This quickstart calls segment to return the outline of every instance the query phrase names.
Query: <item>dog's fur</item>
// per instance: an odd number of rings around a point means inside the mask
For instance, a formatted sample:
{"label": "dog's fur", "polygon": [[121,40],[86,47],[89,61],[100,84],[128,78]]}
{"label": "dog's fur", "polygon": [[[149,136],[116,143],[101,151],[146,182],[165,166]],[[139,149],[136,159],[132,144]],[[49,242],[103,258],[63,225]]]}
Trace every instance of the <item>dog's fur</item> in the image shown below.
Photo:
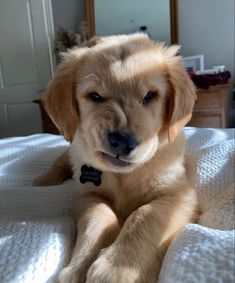
{"label": "dog's fur", "polygon": [[[197,203],[195,193],[187,181],[184,164],[184,140],[181,128],[190,120],[195,98],[195,89],[181,62],[177,45],[167,48],[162,44],[151,41],[145,34],[126,35],[100,38],[94,46],[75,49],[66,54],[63,61],[43,98],[45,108],[60,131],[71,143],[69,154],[73,169],[75,179],[79,180],[81,165],[88,164],[103,171],[101,186],[97,188],[91,183],[79,184],[77,239],[70,263],[62,271],[59,276],[59,282],[116,283],[152,283],[156,280],[166,248],[175,236],[187,223],[195,220]],[[125,160],[130,162],[129,166],[117,167],[104,158],[101,152],[110,153],[107,141],[107,133],[114,130],[132,131],[138,139],[139,144]],[[72,174],[67,165],[66,156],[62,156],[42,181],[45,184],[55,180],[58,184]],[[147,91],[153,91],[158,95],[147,104],[142,103]],[[103,98],[103,102],[94,102],[90,97],[91,92],[98,92]]]}

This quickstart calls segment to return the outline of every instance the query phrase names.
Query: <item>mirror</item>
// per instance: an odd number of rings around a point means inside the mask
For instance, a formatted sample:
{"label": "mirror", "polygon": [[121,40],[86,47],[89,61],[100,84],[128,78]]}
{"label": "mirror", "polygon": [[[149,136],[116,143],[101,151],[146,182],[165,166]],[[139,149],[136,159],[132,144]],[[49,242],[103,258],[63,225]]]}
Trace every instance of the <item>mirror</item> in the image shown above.
{"label": "mirror", "polygon": [[106,35],[126,33],[132,33],[141,30],[147,32],[152,39],[159,41],[163,41],[167,44],[173,44],[178,42],[177,21],[177,0],[118,0],[86,0],[86,11],[88,30],[88,36],[89,38],[95,35]]}

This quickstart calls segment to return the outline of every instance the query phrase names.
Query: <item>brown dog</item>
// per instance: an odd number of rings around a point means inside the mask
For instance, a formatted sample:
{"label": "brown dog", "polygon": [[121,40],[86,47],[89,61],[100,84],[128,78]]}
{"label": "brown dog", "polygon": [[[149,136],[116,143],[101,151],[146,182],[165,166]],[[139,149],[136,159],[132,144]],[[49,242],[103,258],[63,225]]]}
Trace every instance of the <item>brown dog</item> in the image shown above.
{"label": "brown dog", "polygon": [[[69,265],[63,269],[59,276],[59,282],[116,283],[152,283],[156,281],[164,254],[170,242],[187,223],[195,220],[197,203],[195,193],[188,183],[184,166],[184,140],[181,128],[190,120],[195,98],[194,87],[181,62],[181,58],[176,55],[179,47],[173,46],[168,48],[159,43],[155,43],[143,34],[103,37],[96,46],[78,48],[66,54],[64,60],[51,83],[43,99],[47,111],[59,130],[71,143],[69,154],[75,178],[78,182],[80,195],[78,202],[77,240]],[[54,179],[60,182],[70,175],[65,156],[62,156],[47,177],[47,181]],[[66,171],[61,180],[57,178]]]}

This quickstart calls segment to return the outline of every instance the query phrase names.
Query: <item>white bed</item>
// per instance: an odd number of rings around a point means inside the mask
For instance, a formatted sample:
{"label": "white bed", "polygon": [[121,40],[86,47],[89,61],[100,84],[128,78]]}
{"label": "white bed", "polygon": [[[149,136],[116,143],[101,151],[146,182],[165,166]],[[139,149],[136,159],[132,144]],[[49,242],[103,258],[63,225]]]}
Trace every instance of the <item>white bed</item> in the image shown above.
{"label": "white bed", "polygon": [[[0,283],[38,283],[53,282],[60,269],[68,262],[74,240],[75,224],[73,217],[73,204],[76,197],[76,185],[72,179],[59,186],[47,187],[32,187],[32,182],[35,177],[47,170],[55,159],[68,147],[68,143],[60,136],[45,134],[33,135],[33,136],[4,139],[0,140]],[[198,224],[190,224],[180,233],[175,241],[171,244],[165,257],[158,282],[163,283],[202,283],[206,282],[211,283],[234,283],[234,174],[234,146],[235,142],[233,129],[222,130],[208,129],[185,128],[185,135],[187,139],[186,163],[188,168],[189,176],[198,194],[200,205],[203,213]]]}

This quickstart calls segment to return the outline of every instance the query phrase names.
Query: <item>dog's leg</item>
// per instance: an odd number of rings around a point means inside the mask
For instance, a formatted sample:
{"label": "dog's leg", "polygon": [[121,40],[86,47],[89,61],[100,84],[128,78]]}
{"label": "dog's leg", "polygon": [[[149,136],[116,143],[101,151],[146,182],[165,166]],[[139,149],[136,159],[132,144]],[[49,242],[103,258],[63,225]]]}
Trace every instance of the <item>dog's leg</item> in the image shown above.
{"label": "dog's leg", "polygon": [[142,206],[131,214],[127,219],[115,242],[107,248],[103,250],[88,270],[86,283],[155,283],[161,266],[161,262],[169,243],[176,234],[179,231],[189,222],[192,215],[192,210],[195,203],[188,197],[179,197],[170,195]]}
{"label": "dog's leg", "polygon": [[101,249],[110,245],[114,241],[120,230],[119,222],[115,214],[104,199],[94,196],[84,196],[80,198],[78,206],[79,210],[79,218],[77,228],[78,233],[75,247],[72,256],[72,258],[68,266],[63,269],[59,275],[58,283],[84,283],[86,280],[86,274],[88,269]]}
{"label": "dog's leg", "polygon": [[57,158],[53,164],[49,171],[36,178],[33,183],[34,186],[49,186],[62,184],[64,181],[72,177],[72,170],[68,155],[68,149],[67,151]]}

